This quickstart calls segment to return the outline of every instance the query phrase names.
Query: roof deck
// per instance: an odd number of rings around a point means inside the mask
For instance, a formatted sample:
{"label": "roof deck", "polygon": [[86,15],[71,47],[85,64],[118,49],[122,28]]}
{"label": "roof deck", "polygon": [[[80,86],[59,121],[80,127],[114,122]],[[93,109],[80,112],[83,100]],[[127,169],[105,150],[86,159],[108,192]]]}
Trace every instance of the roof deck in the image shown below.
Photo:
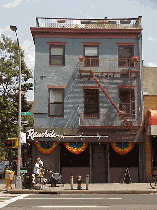
{"label": "roof deck", "polygon": [[106,18],[102,19],[83,19],[65,18],[51,18],[37,17],[36,20],[36,27],[47,28],[67,28],[71,29],[75,28],[76,29],[141,29],[141,20],[142,16],[138,16],[138,18],[128,18],[110,19]]}

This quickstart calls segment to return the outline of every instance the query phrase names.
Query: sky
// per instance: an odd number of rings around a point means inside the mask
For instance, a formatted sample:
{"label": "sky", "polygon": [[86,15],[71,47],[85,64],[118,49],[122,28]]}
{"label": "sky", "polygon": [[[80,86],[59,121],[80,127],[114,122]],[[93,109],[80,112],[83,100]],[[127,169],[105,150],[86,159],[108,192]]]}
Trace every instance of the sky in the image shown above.
{"label": "sky", "polygon": [[[11,38],[12,40],[16,40],[15,32],[10,30],[10,25],[17,25],[17,31],[20,44],[25,52],[25,58],[27,66],[32,70],[34,69],[35,57],[35,49],[33,39],[31,34],[30,27],[36,27],[36,17],[62,18],[60,17],[69,18],[105,18],[103,17],[112,18],[137,18],[138,16],[142,16],[142,29],[143,27],[142,36],[142,58],[144,61],[144,66],[157,67],[157,60],[156,56],[157,42],[157,0],[80,0],[78,1],[72,0],[19,0],[0,0],[0,12],[1,16],[0,21],[0,33]],[[33,91],[28,91],[28,100],[34,100]]]}

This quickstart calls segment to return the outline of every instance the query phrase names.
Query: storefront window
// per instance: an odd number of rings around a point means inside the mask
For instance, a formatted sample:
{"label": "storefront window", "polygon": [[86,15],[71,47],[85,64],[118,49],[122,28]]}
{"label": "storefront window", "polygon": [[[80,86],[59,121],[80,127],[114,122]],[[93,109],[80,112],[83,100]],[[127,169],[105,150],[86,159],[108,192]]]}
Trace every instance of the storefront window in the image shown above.
{"label": "storefront window", "polygon": [[61,157],[60,155],[61,161],[61,167],[89,167],[89,145],[82,153],[78,154],[79,155],[73,153],[66,149],[66,148],[63,143],[63,145],[61,145]]}
{"label": "storefront window", "polygon": [[153,138],[152,139],[152,147],[151,145],[152,149],[152,166],[157,168],[157,154],[156,150],[157,146],[157,137]]}
{"label": "storefront window", "polygon": [[129,153],[128,153],[124,155],[121,155],[114,151],[112,147],[111,148],[111,144],[109,149],[110,155],[110,167],[138,167],[139,165],[139,147],[136,143],[134,147]]}

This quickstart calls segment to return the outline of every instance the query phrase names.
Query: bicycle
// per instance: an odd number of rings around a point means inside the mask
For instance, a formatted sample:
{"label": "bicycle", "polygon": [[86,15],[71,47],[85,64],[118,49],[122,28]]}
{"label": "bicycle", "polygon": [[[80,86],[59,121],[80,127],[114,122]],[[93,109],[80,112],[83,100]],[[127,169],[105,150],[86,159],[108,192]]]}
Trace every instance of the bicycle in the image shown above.
{"label": "bicycle", "polygon": [[[156,188],[157,184],[157,170],[153,170],[152,175],[150,181],[150,185],[154,190]],[[155,167],[155,169],[156,169],[156,168]]]}

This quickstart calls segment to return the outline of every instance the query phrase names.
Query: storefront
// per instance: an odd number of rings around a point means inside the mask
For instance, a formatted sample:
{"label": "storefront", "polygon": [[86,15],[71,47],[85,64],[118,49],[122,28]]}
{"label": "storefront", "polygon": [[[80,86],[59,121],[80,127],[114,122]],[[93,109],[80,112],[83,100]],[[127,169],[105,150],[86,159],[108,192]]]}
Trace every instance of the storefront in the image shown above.
{"label": "storefront", "polygon": [[157,110],[149,110],[147,111],[146,122],[146,128],[147,132],[146,134],[149,138],[150,139],[151,155],[151,173],[153,173],[157,174],[157,155],[156,151],[157,145]]}
{"label": "storefront", "polygon": [[[34,132],[33,130],[27,134],[27,139],[32,142],[32,166],[34,166],[37,157],[40,157],[44,162],[45,168],[61,173],[63,178],[62,181],[65,183],[69,183],[70,179],[70,175],[73,175],[75,183],[78,175],[82,175],[82,181],[85,182],[87,173],[89,174],[90,182],[97,183],[120,182],[121,180],[122,174],[125,168],[128,167],[133,182],[142,182],[143,166],[142,168],[143,160],[143,139],[142,130],[135,133],[121,132],[99,132],[99,133],[93,130],[88,130],[88,136],[85,131],[80,134],[70,135],[66,135],[56,131],[51,131],[47,130],[43,132],[38,132],[42,129],[36,129],[39,131]],[[49,177],[49,174],[45,173],[45,177]]]}

